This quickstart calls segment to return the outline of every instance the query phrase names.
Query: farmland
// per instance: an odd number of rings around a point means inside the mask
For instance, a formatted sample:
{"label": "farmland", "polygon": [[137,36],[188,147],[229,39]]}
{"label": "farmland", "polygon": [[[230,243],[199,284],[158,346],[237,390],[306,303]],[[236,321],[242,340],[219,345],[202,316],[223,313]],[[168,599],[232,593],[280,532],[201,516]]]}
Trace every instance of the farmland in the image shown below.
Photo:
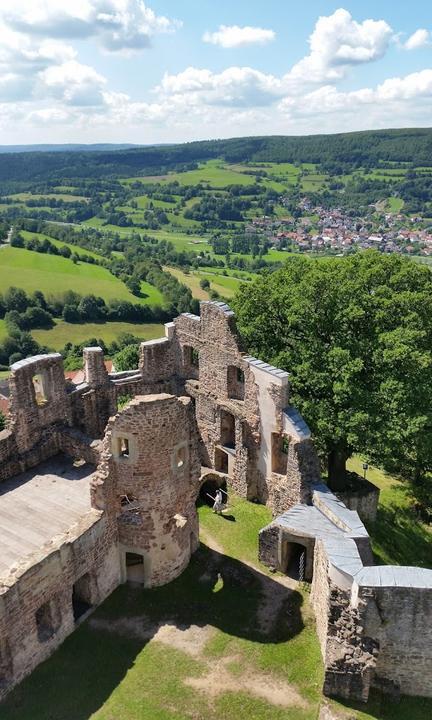
{"label": "farmland", "polygon": [[28,294],[40,289],[48,296],[62,295],[68,290],[72,290],[82,295],[91,293],[101,297],[105,300],[118,299],[153,304],[162,302],[162,297],[156,289],[147,283],[142,283],[143,298],[135,298],[122,282],[116,278],[106,269],[98,266],[85,263],[74,264],[71,260],[56,256],[42,254],[19,248],[8,247],[1,250],[0,265],[0,286],[3,291],[12,286],[23,288]]}
{"label": "farmland", "polygon": [[62,350],[67,343],[80,344],[92,339],[102,340],[107,346],[117,339],[123,333],[128,333],[143,341],[154,339],[164,335],[164,329],[163,325],[155,324],[140,324],[124,322],[91,323],[79,324],[72,324],[61,321],[56,321],[55,325],[52,329],[46,330],[41,329],[32,331],[32,336],[36,339],[39,344],[47,346],[56,351]]}

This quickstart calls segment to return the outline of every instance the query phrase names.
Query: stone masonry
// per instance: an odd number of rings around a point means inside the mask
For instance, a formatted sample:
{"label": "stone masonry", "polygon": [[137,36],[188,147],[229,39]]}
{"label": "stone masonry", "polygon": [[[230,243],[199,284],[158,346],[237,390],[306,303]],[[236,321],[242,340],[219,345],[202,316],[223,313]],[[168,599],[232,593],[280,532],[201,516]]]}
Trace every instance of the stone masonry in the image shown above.
{"label": "stone masonry", "polygon": [[[129,372],[107,373],[101,348],[84,349],[84,383],[75,386],[65,380],[61,355],[53,354],[26,359],[11,366],[9,426],[0,433],[0,699],[54,650],[82,619],[123,581],[153,587],[170,582],[185,569],[199,542],[196,500],[206,478],[231,488],[242,497],[269,505],[276,520],[260,534],[260,560],[284,572],[300,572],[312,585],[312,599],[325,666],[324,693],[365,700],[372,685],[395,692],[431,695],[431,572],[414,568],[374,568],[367,533],[357,515],[321,485],[319,465],[307,424],[289,403],[288,373],[247,355],[235,327],[235,316],[225,303],[203,302],[199,316],[184,314],[165,326],[165,337],[141,344],[139,367]],[[377,495],[374,502],[354,499],[354,506],[373,516]]]}

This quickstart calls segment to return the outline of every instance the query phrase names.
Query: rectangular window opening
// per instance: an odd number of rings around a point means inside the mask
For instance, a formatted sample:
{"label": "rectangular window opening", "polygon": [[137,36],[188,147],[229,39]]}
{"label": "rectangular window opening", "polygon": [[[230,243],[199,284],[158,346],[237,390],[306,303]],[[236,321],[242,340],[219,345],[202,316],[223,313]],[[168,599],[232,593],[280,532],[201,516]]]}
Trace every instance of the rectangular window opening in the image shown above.
{"label": "rectangular window opening", "polygon": [[89,573],[87,573],[79,579],[73,586],[72,597],[72,605],[74,620],[77,621],[92,609],[93,605],[91,601],[91,577]]}
{"label": "rectangular window opening", "polygon": [[186,462],[186,447],[182,447],[177,449],[175,455],[175,466],[177,470],[181,470],[185,466]]}
{"label": "rectangular window opening", "polygon": [[126,438],[119,438],[119,455],[120,457],[129,458],[130,456],[129,440]]}
{"label": "rectangular window opening", "polygon": [[228,366],[227,371],[227,388],[228,398],[233,399],[240,400],[244,400],[245,392],[245,378],[243,370],[237,366]]}
{"label": "rectangular window opening", "polygon": [[35,374],[32,379],[35,396],[36,401],[37,405],[41,407],[47,404],[48,400],[45,388],[45,384],[44,379],[42,374]]}
{"label": "rectangular window opening", "polygon": [[276,433],[272,433],[271,457],[272,465],[272,472],[279,474],[285,475],[287,471],[289,447],[290,437]]}
{"label": "rectangular window opening", "polygon": [[38,638],[40,642],[45,642],[52,638],[55,633],[55,630],[52,610],[50,602],[47,602],[36,611],[35,615]]}

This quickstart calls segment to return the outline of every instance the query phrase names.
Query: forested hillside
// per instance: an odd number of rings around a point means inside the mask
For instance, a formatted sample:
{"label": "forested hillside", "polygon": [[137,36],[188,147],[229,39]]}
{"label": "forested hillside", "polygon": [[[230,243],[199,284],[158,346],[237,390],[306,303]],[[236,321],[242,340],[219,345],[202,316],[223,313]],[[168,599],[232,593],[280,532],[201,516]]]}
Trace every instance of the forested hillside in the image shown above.
{"label": "forested hillside", "polygon": [[221,158],[228,162],[260,161],[271,162],[300,162],[319,163],[333,167],[337,163],[344,169],[360,167],[373,167],[380,163],[397,162],[415,162],[417,166],[432,166],[432,129],[401,129],[350,133],[334,135],[255,137],[187,143],[179,145],[153,146],[122,150],[114,149],[101,152],[95,151],[13,153],[2,155],[0,161],[0,181],[23,181],[61,178],[110,177],[157,173],[176,167],[214,158]]}

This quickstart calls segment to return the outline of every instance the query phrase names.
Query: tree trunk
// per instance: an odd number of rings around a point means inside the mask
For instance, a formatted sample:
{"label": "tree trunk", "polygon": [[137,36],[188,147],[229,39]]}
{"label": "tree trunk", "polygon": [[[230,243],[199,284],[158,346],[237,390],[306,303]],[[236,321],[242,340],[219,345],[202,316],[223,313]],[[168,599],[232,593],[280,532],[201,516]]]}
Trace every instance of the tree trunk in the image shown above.
{"label": "tree trunk", "polygon": [[348,458],[348,454],[345,447],[336,447],[328,454],[328,484],[330,488],[335,491],[340,491],[345,489],[347,484],[346,469],[346,462]]}

